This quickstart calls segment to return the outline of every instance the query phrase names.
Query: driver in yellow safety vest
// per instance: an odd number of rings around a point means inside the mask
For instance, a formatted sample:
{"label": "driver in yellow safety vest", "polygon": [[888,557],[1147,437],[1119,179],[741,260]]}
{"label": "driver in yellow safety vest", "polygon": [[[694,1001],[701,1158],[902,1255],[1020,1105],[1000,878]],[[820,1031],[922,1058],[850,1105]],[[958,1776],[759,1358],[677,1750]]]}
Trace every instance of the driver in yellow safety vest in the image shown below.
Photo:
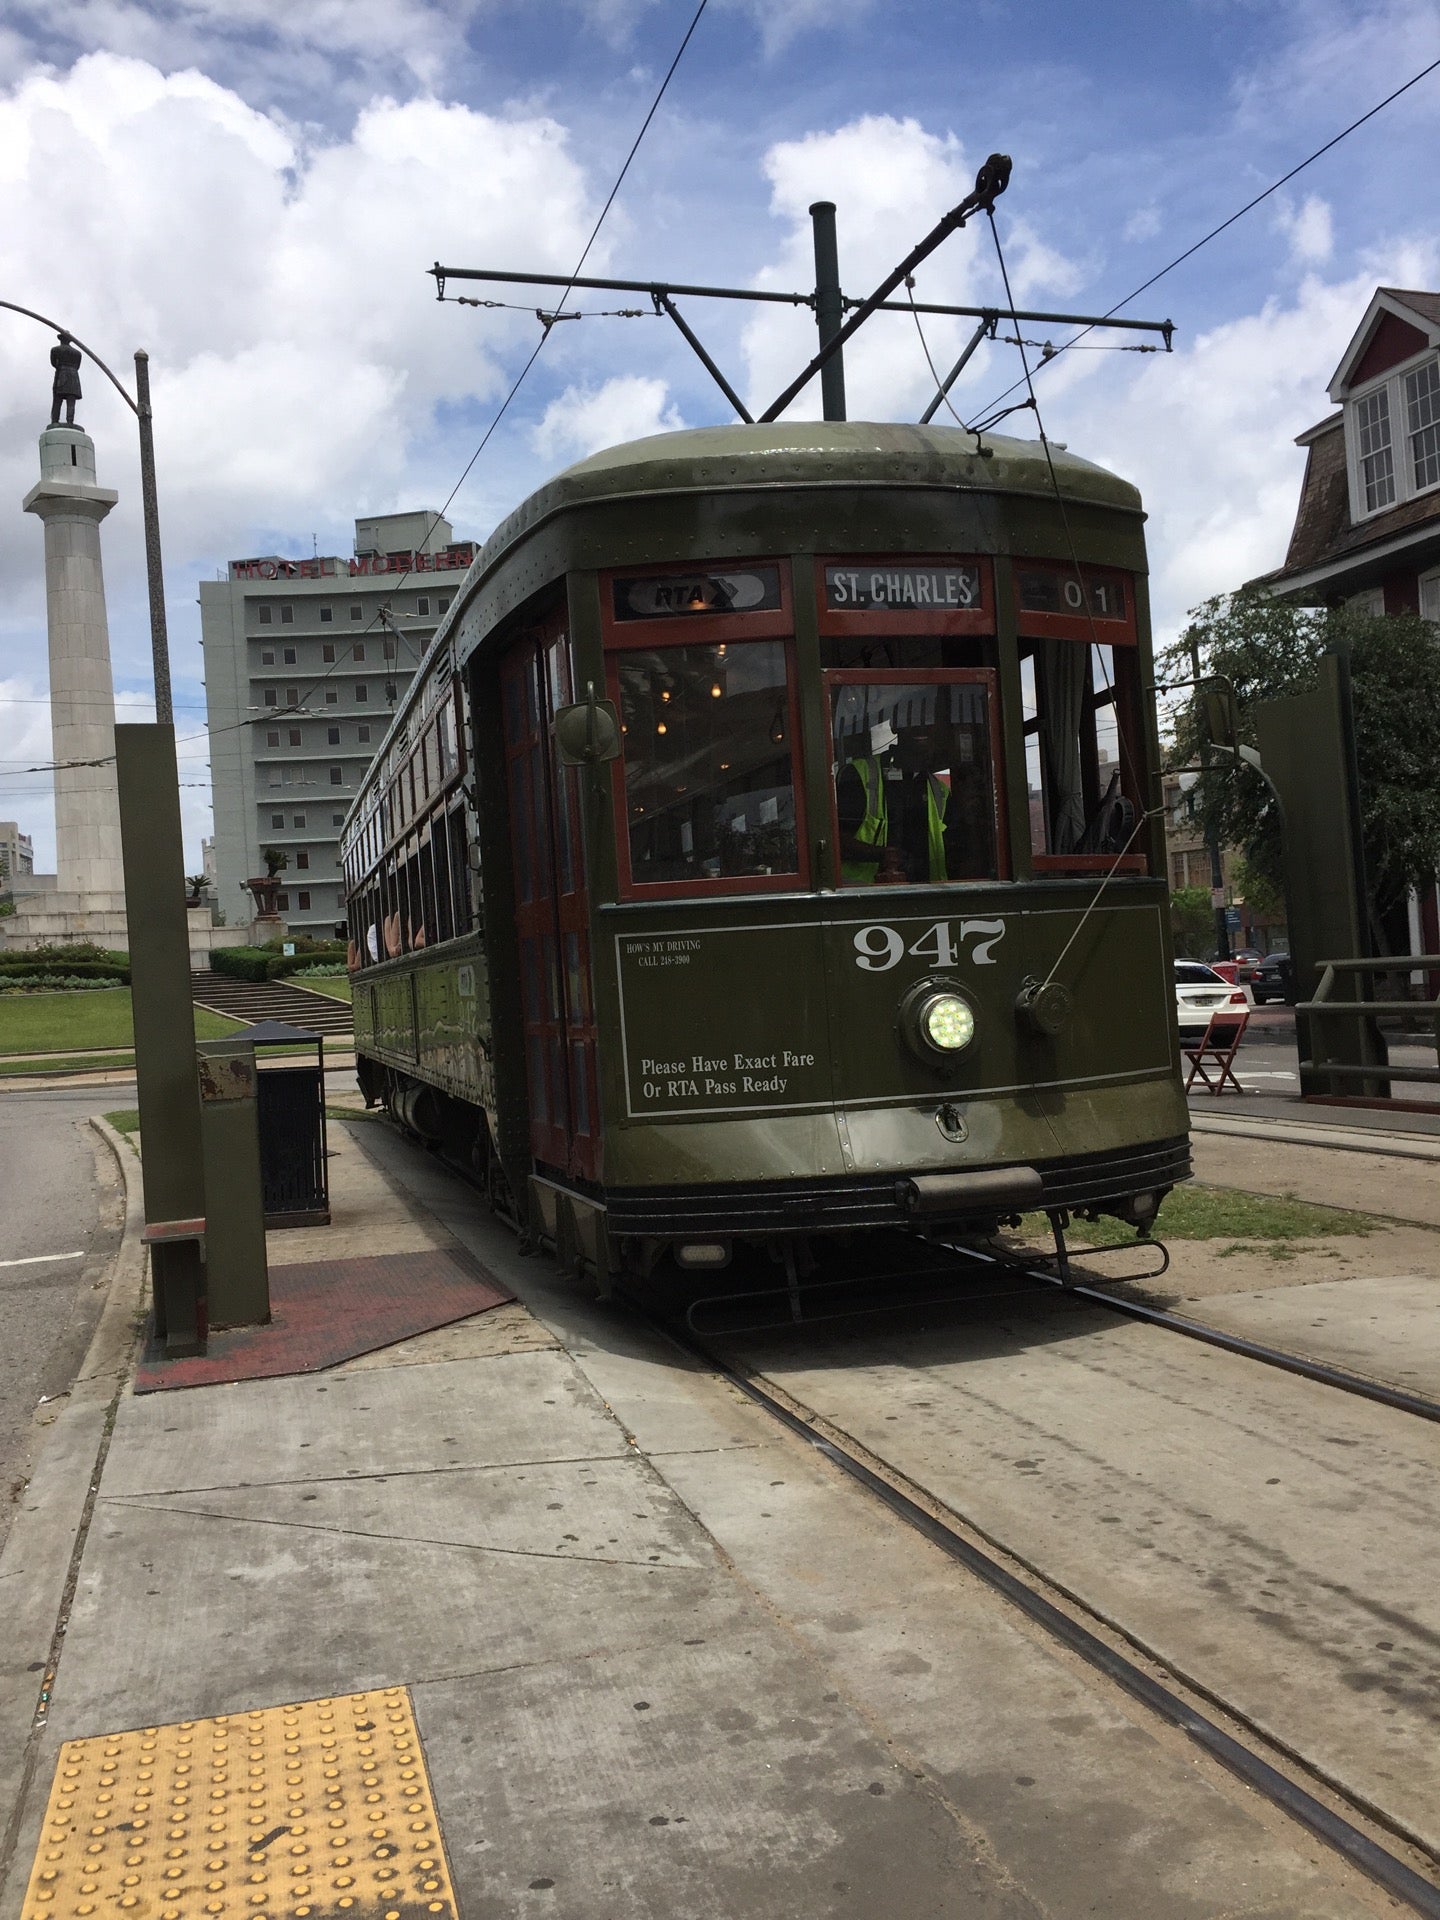
{"label": "driver in yellow safety vest", "polygon": [[950,806],[949,782],[933,770],[945,738],[942,728],[909,728],[901,730],[895,748],[884,754],[869,753],[847,761],[837,774],[836,793],[842,877],[847,886],[892,882],[944,882],[948,877],[946,832]]}

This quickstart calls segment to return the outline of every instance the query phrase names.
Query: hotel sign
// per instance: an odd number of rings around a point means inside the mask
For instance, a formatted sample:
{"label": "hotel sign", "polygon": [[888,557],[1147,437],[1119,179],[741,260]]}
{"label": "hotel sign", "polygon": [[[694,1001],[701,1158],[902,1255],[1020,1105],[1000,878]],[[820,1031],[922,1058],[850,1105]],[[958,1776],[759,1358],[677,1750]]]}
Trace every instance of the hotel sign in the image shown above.
{"label": "hotel sign", "polygon": [[381,555],[362,555],[351,558],[347,563],[334,556],[293,559],[274,557],[232,561],[228,568],[231,579],[287,580],[332,577],[345,572],[349,577],[464,570],[472,563],[476,550],[472,543],[462,543],[437,552],[407,551]]}

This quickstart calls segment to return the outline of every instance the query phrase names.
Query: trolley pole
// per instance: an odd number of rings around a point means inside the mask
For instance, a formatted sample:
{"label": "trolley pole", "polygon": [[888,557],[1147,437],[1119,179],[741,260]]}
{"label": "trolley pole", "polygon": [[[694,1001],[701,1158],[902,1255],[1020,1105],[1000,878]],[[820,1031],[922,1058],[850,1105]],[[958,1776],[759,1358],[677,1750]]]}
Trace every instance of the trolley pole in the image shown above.
{"label": "trolley pole", "polygon": [[[840,333],[843,321],[842,292],[839,281],[835,202],[817,201],[808,208],[812,219],[816,281],[815,308],[821,351]],[[843,350],[837,349],[821,366],[823,418],[828,421],[843,421],[847,418],[843,356]]]}

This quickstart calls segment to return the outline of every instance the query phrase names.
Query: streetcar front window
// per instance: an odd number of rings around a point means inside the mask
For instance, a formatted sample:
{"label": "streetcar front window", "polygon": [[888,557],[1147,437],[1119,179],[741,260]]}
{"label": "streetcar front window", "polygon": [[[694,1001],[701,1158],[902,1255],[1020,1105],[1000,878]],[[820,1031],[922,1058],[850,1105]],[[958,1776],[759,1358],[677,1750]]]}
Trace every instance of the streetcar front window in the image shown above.
{"label": "streetcar front window", "polygon": [[925,884],[998,878],[991,676],[979,671],[961,679],[941,672],[913,681],[900,674],[878,677],[844,674],[830,676],[836,828],[842,885]]}
{"label": "streetcar front window", "polygon": [[796,875],[798,862],[790,687],[785,644],[779,639],[634,650],[615,656],[624,749],[624,792],[632,882],[642,884]]}
{"label": "streetcar front window", "polygon": [[1139,791],[1137,742],[1121,730],[1124,714],[1135,709],[1138,671],[1134,650],[1058,637],[1022,642],[1021,679],[1032,851],[1036,856],[1099,860],[1130,854],[1138,845],[1135,794]]}

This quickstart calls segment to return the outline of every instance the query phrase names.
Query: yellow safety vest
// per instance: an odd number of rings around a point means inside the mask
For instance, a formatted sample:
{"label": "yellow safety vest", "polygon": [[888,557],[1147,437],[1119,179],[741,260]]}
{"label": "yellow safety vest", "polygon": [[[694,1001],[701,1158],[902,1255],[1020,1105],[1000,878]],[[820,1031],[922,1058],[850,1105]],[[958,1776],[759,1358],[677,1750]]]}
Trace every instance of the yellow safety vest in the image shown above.
{"label": "yellow safety vest", "polygon": [[[865,814],[853,837],[865,845],[883,847],[888,844],[888,807],[882,770],[875,757],[856,757],[848,763],[860,779],[865,802]],[[950,789],[933,774],[927,777],[927,827],[929,878],[933,884],[947,879],[944,835]],[[842,861],[842,877],[848,883],[865,884],[874,880],[879,863]]]}

